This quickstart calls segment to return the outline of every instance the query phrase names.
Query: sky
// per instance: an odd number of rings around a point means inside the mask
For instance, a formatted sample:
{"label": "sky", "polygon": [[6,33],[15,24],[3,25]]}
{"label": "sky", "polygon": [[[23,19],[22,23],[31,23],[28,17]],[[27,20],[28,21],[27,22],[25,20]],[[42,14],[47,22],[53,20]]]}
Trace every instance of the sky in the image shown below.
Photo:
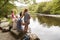
{"label": "sky", "polygon": [[[22,3],[15,1],[14,4],[15,2],[16,6],[28,6],[26,4],[22,4]],[[37,3],[44,2],[51,1],[49,0],[36,0]],[[31,3],[32,3],[32,2],[31,1]]]}
{"label": "sky", "polygon": [[51,0],[36,0],[37,3],[42,2],[46,2]]}

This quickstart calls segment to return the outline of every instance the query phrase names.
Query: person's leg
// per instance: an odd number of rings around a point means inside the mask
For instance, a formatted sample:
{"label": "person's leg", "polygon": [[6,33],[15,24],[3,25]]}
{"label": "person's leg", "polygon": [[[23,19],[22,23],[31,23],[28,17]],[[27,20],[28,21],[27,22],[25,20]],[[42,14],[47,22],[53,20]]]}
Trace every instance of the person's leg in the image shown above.
{"label": "person's leg", "polygon": [[28,30],[28,25],[26,25],[26,33]]}
{"label": "person's leg", "polygon": [[29,24],[25,23],[24,31],[27,32],[28,30],[28,25]]}

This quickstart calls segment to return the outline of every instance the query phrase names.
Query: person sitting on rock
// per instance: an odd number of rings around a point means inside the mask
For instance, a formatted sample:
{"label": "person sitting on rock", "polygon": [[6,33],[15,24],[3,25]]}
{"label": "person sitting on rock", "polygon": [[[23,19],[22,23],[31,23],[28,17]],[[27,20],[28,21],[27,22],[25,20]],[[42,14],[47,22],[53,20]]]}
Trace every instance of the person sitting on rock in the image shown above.
{"label": "person sitting on rock", "polygon": [[22,12],[20,12],[20,16],[17,21],[17,30],[19,31],[23,31],[22,25],[24,25],[23,21],[22,23],[22,19],[23,15],[22,17]]}

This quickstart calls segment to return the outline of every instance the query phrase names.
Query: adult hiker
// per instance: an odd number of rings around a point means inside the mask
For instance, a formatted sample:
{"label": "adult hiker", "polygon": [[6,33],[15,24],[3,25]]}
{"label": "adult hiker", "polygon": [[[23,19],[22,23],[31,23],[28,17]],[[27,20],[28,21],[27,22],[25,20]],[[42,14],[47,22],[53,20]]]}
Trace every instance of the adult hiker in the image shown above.
{"label": "adult hiker", "polygon": [[30,13],[29,15],[28,9],[25,9],[23,13],[24,17],[24,24],[25,22],[24,32],[27,32],[28,30],[28,26],[30,23]]}

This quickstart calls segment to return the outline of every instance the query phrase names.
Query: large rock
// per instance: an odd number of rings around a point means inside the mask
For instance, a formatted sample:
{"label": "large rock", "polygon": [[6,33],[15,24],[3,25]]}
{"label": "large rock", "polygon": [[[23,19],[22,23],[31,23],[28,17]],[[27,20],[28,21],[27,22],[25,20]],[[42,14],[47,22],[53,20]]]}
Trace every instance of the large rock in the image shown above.
{"label": "large rock", "polygon": [[28,33],[29,37],[30,35],[30,40],[40,40],[36,34],[32,33]]}
{"label": "large rock", "polygon": [[[21,32],[21,38],[26,39],[27,37],[31,39],[28,40],[40,40],[36,34],[32,33],[31,33],[27,32],[29,33],[23,34]],[[20,34],[15,30],[11,30],[17,35]]]}

